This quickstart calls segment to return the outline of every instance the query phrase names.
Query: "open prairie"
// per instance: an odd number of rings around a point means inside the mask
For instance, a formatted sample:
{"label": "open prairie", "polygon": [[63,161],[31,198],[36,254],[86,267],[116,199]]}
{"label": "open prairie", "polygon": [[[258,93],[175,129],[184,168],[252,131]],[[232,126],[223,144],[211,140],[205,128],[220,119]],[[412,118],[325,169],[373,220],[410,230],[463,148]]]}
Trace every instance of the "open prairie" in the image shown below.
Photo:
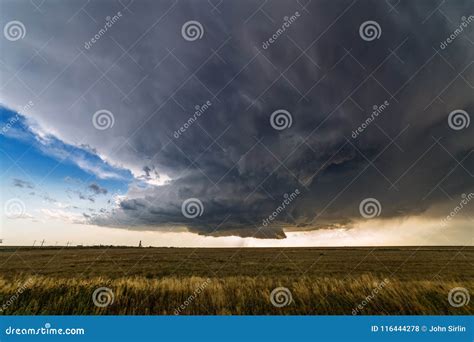
{"label": "open prairie", "polygon": [[167,248],[77,247],[61,248],[1,247],[0,252],[0,302],[2,314],[196,314],[248,314],[252,315],[281,314],[361,314],[435,314],[473,314],[474,310],[468,296],[474,287],[474,247],[298,248]]}

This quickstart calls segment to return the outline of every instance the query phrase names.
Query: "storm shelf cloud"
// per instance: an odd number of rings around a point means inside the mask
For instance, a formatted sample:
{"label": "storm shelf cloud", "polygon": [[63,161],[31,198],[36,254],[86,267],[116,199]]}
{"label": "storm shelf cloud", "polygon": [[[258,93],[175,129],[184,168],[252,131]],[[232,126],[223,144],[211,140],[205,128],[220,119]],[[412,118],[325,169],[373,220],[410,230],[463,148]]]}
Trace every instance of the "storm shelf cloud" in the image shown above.
{"label": "storm shelf cloud", "polygon": [[[82,214],[90,224],[134,230],[186,229],[200,235],[283,239],[287,232],[350,227],[356,222],[373,218],[383,220],[411,217],[444,217],[463,194],[474,192],[474,127],[468,124],[474,113],[474,64],[473,25],[467,26],[445,49],[439,46],[463,20],[474,13],[471,0],[443,4],[448,19],[434,11],[436,3],[401,1],[394,12],[386,2],[320,1],[300,2],[268,1],[259,12],[260,1],[220,2],[218,13],[204,3],[164,1],[135,1],[128,11],[117,1],[93,1],[86,5],[94,19],[65,3],[44,4],[44,14],[40,16],[28,2],[5,2],[5,11],[24,23],[27,32],[23,40],[3,42],[2,58],[9,68],[0,70],[1,79],[13,78],[8,70],[17,70],[39,49],[34,66],[21,70],[21,79],[2,88],[2,105],[14,109],[31,100],[31,92],[42,97],[23,115],[39,132],[95,154],[103,164],[130,171],[134,179],[128,183],[128,192],[111,208]],[[83,199],[113,195],[104,186],[89,182],[87,188],[92,195],[74,192]],[[122,14],[94,43],[84,47],[118,10]],[[193,20],[203,26],[197,37],[187,36],[183,26]],[[376,37],[367,36],[362,23],[375,21]],[[452,112],[468,122],[460,127],[453,120]],[[15,186],[33,188],[31,184],[16,178]],[[183,203],[195,199],[189,213]],[[473,208],[466,208],[461,215],[472,216]],[[364,199],[373,199],[369,206],[362,208]],[[297,188],[299,194],[288,200]],[[89,162],[87,172],[94,172]]]}

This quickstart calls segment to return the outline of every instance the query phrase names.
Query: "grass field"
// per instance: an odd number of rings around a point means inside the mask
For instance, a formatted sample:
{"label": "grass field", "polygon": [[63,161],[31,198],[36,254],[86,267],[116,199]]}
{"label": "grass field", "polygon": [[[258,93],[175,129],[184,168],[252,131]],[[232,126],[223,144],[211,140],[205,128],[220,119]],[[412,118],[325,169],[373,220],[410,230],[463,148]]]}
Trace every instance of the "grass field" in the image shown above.
{"label": "grass field", "polygon": [[467,302],[465,294],[454,294],[454,306],[447,298],[453,288],[463,288],[470,293],[474,287],[474,247],[332,248],[263,248],[225,249],[159,248],[121,248],[117,247],[77,248],[34,248],[2,247],[0,251],[0,302],[2,314],[254,314],[361,314],[448,314],[457,315],[474,313],[473,302]]}

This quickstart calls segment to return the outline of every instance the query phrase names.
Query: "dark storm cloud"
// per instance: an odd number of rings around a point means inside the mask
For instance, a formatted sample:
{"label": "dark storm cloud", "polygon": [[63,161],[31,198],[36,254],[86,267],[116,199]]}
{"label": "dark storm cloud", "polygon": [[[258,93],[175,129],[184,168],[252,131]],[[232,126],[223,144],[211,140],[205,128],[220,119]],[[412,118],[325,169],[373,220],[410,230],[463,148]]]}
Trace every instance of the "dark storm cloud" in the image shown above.
{"label": "dark storm cloud", "polygon": [[[188,1],[178,2],[134,2],[128,11],[105,1],[93,7],[97,22],[119,10],[124,14],[111,30],[87,50],[81,47],[100,27],[81,14],[72,19],[74,26],[56,24],[64,31],[61,42],[44,49],[46,53],[62,52],[73,59],[79,46],[84,51],[64,74],[64,84],[74,83],[65,90],[55,83],[54,105],[38,114],[38,120],[62,135],[62,139],[78,143],[77,130],[88,139],[81,142],[110,162],[131,169],[138,181],[110,214],[93,216],[89,220],[95,224],[133,229],[157,229],[183,226],[198,234],[253,236],[261,238],[285,238],[284,231],[344,227],[361,218],[358,205],[364,198],[375,198],[382,204],[381,219],[426,214],[428,209],[473,190],[474,163],[472,125],[461,130],[450,129],[448,114],[457,108],[473,114],[474,46],[471,42],[474,24],[468,25],[445,50],[439,47],[474,10],[470,1],[446,2],[439,13],[435,3],[402,1],[395,6],[381,1],[310,1],[305,5],[284,1],[268,1],[259,11],[260,1],[222,2],[217,9]],[[102,131],[91,126],[92,113],[104,107],[114,113],[114,128]],[[204,28],[203,38],[190,42],[181,37],[181,27],[187,20],[198,20]],[[270,123],[271,114],[280,108],[291,112],[292,126],[283,130],[275,130]],[[381,27],[381,37],[369,42],[360,38],[359,27],[367,20],[375,20]],[[182,203],[189,198],[200,199],[203,210],[200,216],[188,218],[183,215]],[[74,102],[97,78],[95,64],[101,70],[113,69],[78,101]],[[282,209],[278,209],[297,188],[301,193]],[[281,31],[285,16],[293,22]],[[123,52],[119,45],[131,50],[117,62]],[[37,16],[29,21],[30,27],[42,19]],[[61,103],[57,101],[57,92],[64,94]],[[265,220],[276,212],[275,218],[265,224]],[[51,13],[62,12],[56,7]]]}

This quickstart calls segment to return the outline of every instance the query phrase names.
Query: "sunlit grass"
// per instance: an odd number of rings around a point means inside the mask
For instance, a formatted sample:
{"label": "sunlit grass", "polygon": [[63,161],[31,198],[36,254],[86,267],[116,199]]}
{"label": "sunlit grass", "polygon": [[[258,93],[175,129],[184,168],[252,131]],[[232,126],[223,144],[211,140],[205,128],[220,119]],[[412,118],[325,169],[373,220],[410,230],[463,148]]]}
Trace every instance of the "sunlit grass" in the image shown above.
{"label": "sunlit grass", "polygon": [[[450,306],[447,295],[452,288],[461,287],[472,293],[474,288],[474,247],[461,247],[325,248],[209,249],[160,248],[22,248],[0,247],[0,308],[3,314],[90,314],[107,315],[116,314],[199,315],[246,314],[252,315],[285,314],[338,314],[347,315],[388,314],[397,315],[410,314],[457,315],[474,313],[472,302],[459,307]],[[292,302],[280,308],[273,306],[269,295],[277,287],[285,287],[291,292]],[[95,305],[92,299],[94,291],[101,287],[111,288],[114,298],[113,303],[103,308]]]}
{"label": "sunlit grass", "polygon": [[[197,277],[149,279],[142,277],[127,277],[110,280],[99,277],[88,279],[66,278],[50,278],[42,276],[34,276],[29,278],[28,286],[4,312],[6,314],[46,314],[156,314],[173,315],[203,283],[207,284],[183,309],[179,310],[179,314],[214,314],[218,315],[235,314],[265,315],[270,314],[331,314],[350,315],[383,280],[369,275],[343,279],[301,277],[303,278],[279,277],[239,277],[209,278]],[[451,281],[402,281],[395,279],[386,279],[387,284],[365,305],[357,312],[364,315],[371,314],[470,314],[474,312],[470,304],[456,309],[450,305],[447,298],[448,292],[459,284]],[[279,285],[287,288],[292,292],[293,301],[285,307],[279,308],[272,306],[270,299],[270,292]],[[114,292],[114,302],[104,308],[97,307],[92,300],[92,294],[95,289],[104,285]],[[12,295],[27,280],[23,278],[13,280],[0,279],[0,296],[5,299]],[[470,281],[463,284],[473,289],[474,282]]]}

